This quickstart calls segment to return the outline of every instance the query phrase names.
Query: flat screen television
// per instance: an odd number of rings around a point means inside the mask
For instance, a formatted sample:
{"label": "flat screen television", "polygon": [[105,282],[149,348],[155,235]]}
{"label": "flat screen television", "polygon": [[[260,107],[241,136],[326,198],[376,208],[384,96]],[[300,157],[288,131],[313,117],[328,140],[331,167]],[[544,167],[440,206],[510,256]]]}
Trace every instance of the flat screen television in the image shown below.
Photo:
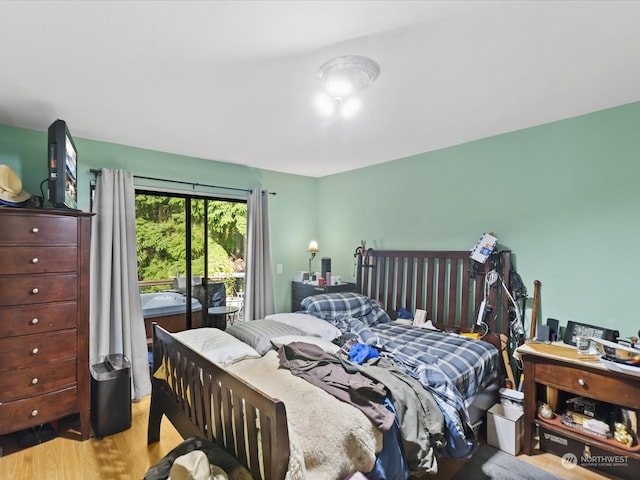
{"label": "flat screen television", "polygon": [[62,208],[77,209],[77,151],[72,137],[65,122],[58,119],[49,126],[48,133],[48,191],[49,195],[48,200],[55,208]]}

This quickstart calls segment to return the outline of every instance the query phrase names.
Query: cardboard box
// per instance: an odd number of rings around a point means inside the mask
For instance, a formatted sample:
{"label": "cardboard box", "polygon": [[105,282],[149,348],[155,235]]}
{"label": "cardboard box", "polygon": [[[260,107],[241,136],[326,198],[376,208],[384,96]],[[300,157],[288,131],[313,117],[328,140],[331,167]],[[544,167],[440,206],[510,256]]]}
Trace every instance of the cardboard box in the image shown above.
{"label": "cardboard box", "polygon": [[487,413],[487,442],[488,444],[514,456],[520,452],[522,446],[524,430],[523,420],[524,412],[520,410],[504,406],[498,402],[490,408]]}

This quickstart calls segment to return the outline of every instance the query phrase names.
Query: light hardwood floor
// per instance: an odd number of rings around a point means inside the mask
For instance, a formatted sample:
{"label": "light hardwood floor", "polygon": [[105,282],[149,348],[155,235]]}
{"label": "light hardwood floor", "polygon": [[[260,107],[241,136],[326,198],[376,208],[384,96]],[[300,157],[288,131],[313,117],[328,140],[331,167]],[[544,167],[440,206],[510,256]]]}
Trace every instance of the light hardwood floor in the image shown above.
{"label": "light hardwood floor", "polygon": [[[149,396],[141,401],[132,404],[132,427],[125,431],[99,440],[93,437],[83,443],[77,440],[74,419],[61,421],[60,435],[55,439],[32,447],[21,449],[15,439],[15,435],[0,436],[0,445],[3,451],[0,460],[0,480],[141,480],[150,466],[154,465],[183,440],[167,420],[162,420],[161,441],[148,447],[146,440]],[[542,453],[529,457],[522,454],[517,457],[522,460],[552,473],[563,479],[572,480],[600,480],[609,478],[579,467],[569,470],[562,466],[559,457],[549,454]],[[447,480],[459,469],[462,463],[440,458],[439,463],[439,473],[434,476],[423,476],[422,480],[434,478]]]}
{"label": "light hardwood floor", "polygon": [[0,437],[3,441],[3,454],[0,460],[0,480],[33,480],[37,479],[56,480],[141,480],[150,466],[155,464],[183,440],[168,421],[163,421],[161,431],[161,441],[156,444],[148,446],[146,441],[149,404],[149,396],[141,401],[132,404],[132,428],[99,440],[93,437],[83,442],[77,440],[73,420],[61,421],[60,435],[55,439],[29,448],[21,449],[13,436]]}

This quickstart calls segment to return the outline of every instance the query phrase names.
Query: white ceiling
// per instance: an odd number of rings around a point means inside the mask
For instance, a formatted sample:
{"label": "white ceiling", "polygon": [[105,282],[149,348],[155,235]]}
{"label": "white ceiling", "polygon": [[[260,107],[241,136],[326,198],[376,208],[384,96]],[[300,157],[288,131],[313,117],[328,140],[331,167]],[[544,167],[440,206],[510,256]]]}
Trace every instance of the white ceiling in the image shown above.
{"label": "white ceiling", "polygon": [[[46,2],[0,1],[0,123],[43,131],[58,117],[65,120],[74,136],[309,176],[328,175],[640,100],[640,1],[352,1],[137,1]],[[322,117],[313,106],[320,87],[316,69],[329,58],[348,54],[367,55],[378,62],[382,70],[376,83],[361,92],[363,107],[357,118]]]}

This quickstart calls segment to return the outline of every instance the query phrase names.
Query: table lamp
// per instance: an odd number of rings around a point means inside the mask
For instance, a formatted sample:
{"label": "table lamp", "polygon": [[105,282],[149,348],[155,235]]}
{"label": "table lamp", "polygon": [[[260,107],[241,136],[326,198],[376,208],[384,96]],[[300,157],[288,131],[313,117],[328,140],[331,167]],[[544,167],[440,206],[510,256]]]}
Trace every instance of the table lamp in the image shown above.
{"label": "table lamp", "polygon": [[311,256],[309,259],[309,274],[311,280],[312,271],[311,268],[311,263],[314,258],[318,252],[319,250],[317,241],[313,240],[309,242],[308,250],[311,254]]}

